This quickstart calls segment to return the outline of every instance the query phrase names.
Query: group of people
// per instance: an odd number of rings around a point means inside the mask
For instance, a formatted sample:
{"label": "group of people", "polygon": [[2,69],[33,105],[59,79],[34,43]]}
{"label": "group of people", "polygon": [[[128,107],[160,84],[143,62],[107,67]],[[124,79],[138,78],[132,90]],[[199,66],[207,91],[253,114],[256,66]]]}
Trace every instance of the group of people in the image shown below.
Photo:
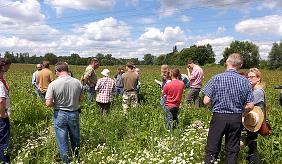
{"label": "group of people", "polygon": [[110,107],[113,100],[113,95],[118,96],[120,93],[124,99],[122,105],[124,113],[126,114],[129,107],[136,107],[138,104],[138,95],[140,92],[140,82],[139,77],[140,69],[135,67],[132,62],[128,62],[126,66],[127,72],[124,72],[124,68],[119,68],[114,80],[109,77],[110,71],[107,69],[103,69],[101,73],[102,77],[98,79],[95,69],[99,68],[99,61],[94,57],[86,68],[80,80],[73,78],[71,74],[67,62],[58,62],[55,66],[55,73],[58,79],[54,80],[52,72],[49,67],[49,62],[45,61],[41,64],[36,65],[37,70],[33,73],[32,80],[32,85],[34,86],[36,95],[44,101],[47,107],[54,107],[54,113],[53,117],[55,134],[60,154],[63,161],[69,164],[70,160],[69,156],[70,152],[68,145],[68,136],[70,137],[71,147],[71,152],[76,156],[78,156],[80,139],[79,118],[80,109],[79,105],[82,100],[83,102],[84,92],[87,92],[87,98],[89,103],[93,103],[94,97],[98,106],[98,107],[103,115],[109,112]]}
{"label": "group of people", "polygon": [[[161,66],[162,78],[162,82],[155,80],[162,88],[161,102],[165,117],[166,127],[170,130],[177,127],[182,95],[185,88],[189,88],[186,98],[187,107],[192,109],[191,102],[194,102],[194,108],[199,109],[199,94],[201,90],[204,95],[203,103],[211,108],[213,114],[211,119],[206,148],[205,163],[213,163],[218,160],[223,136],[225,137],[226,162],[231,164],[237,162],[237,156],[240,149],[240,138],[243,124],[247,133],[247,145],[249,149],[248,161],[255,163],[259,163],[259,157],[257,151],[257,141],[258,131],[265,113],[265,100],[264,85],[261,72],[256,68],[251,68],[246,76],[242,76],[238,72],[243,63],[241,56],[235,53],[229,56],[226,62],[227,68],[225,72],[212,77],[202,89],[202,83],[204,75],[202,68],[198,65],[196,61],[190,60],[187,61],[187,74],[181,74],[179,69],[175,68],[169,70],[167,65]],[[90,62],[80,80],[73,78],[68,65],[66,62],[58,62],[55,66],[55,73],[57,77],[54,81],[52,70],[50,70],[49,62],[45,61],[41,64],[36,65],[37,71],[33,73],[32,82],[37,96],[41,97],[47,107],[54,107],[54,112],[53,117],[55,134],[59,150],[62,160],[66,163],[70,162],[70,152],[78,156],[80,144],[80,138],[79,117],[80,109],[79,104],[83,101],[84,91],[87,92],[87,97],[89,102],[93,102],[94,97],[102,114],[106,114],[109,110],[114,95],[122,94],[122,106],[125,115],[130,107],[136,107],[138,104],[138,94],[140,94],[140,81],[139,77],[140,69],[135,67],[131,61],[126,64],[126,73],[123,68],[119,68],[114,79],[110,78],[110,71],[105,69],[101,72],[102,78],[98,79],[95,71],[99,66],[99,61],[94,57]],[[9,158],[3,151],[8,148],[10,129],[9,117],[10,109],[9,89],[3,77],[4,73],[9,69],[11,62],[4,58],[0,58],[0,153],[0,157],[3,163],[9,162]],[[71,143],[71,152],[68,145],[68,135]]]}
{"label": "group of people", "polygon": [[[257,150],[257,139],[262,122],[265,118],[265,101],[264,84],[261,72],[256,68],[251,68],[246,76],[242,76],[238,71],[244,63],[240,55],[241,54],[234,53],[229,56],[226,62],[226,72],[213,76],[202,89],[202,93],[204,94],[203,103],[211,108],[213,114],[211,119],[206,148],[205,163],[215,163],[219,158],[223,136],[225,136],[225,144],[226,156],[225,163],[232,164],[237,162],[237,156],[240,149],[241,130],[246,130],[247,135],[246,140],[246,144],[249,148],[247,160],[255,164],[261,163],[260,162]],[[161,69],[163,80],[162,84],[156,80],[154,80],[162,86],[162,94],[161,103],[163,107],[167,129],[172,129],[176,127],[178,122],[178,117],[181,100],[185,85],[183,78],[186,75],[180,74],[180,70],[175,68],[168,72],[167,65],[163,65]],[[186,102],[189,109],[191,101],[194,101],[195,109],[199,109],[199,93],[202,87],[203,71],[193,60],[187,60],[187,71],[190,87],[186,98]]]}

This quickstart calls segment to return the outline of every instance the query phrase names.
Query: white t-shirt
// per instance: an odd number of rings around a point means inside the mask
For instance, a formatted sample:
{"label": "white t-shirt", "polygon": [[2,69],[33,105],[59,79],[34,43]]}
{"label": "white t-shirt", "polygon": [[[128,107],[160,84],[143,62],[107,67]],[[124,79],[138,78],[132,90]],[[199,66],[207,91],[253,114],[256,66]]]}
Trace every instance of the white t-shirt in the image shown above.
{"label": "white t-shirt", "polygon": [[6,100],[6,106],[8,117],[10,114],[10,98],[7,90],[2,81],[0,81],[0,97],[7,99]]}

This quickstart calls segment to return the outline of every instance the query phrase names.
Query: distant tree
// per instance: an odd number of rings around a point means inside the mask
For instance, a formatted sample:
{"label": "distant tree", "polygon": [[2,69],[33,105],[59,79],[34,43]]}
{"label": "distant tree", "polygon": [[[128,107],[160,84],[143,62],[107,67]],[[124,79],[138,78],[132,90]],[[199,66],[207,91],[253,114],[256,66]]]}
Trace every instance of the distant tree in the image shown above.
{"label": "distant tree", "polygon": [[13,63],[17,63],[17,61],[13,53],[11,53],[8,51],[7,50],[4,54],[4,57],[8,59]]}
{"label": "distant tree", "polygon": [[157,57],[156,58],[154,64],[158,65],[167,64],[166,61],[166,56],[167,55],[163,54]]}
{"label": "distant tree", "polygon": [[154,56],[150,54],[145,54],[143,58],[144,64],[146,65],[150,65],[154,64],[155,56]]}
{"label": "distant tree", "polygon": [[190,59],[192,59],[198,61],[198,64],[203,65],[207,64],[211,64],[215,62],[215,55],[213,51],[212,46],[208,44],[209,45],[199,46],[195,45],[188,47],[190,48],[185,48],[175,55],[174,59],[176,59],[176,64],[183,65],[185,65],[187,60]]}
{"label": "distant tree", "polygon": [[243,64],[242,68],[246,68],[257,67],[259,66],[259,60],[260,60],[258,48],[254,43],[246,41],[233,41],[230,45],[229,47],[225,48],[224,52],[223,53],[223,59],[219,62],[222,64],[224,64],[230,54],[235,53],[240,53],[243,59]]}
{"label": "distant tree", "polygon": [[270,69],[274,69],[281,68],[282,70],[282,39],[279,44],[277,43],[273,43],[272,48],[269,54],[268,59],[268,66]]}
{"label": "distant tree", "polygon": [[69,56],[67,62],[68,60],[68,64],[75,65],[79,65],[81,60],[80,56],[78,55],[80,54],[76,54],[74,53]]}
{"label": "distant tree", "polygon": [[173,53],[179,52],[178,51],[176,44],[173,48]]}
{"label": "distant tree", "polygon": [[44,60],[46,60],[50,62],[51,65],[52,63],[52,65],[57,63],[58,60],[56,55],[52,53],[46,53],[44,56]]}

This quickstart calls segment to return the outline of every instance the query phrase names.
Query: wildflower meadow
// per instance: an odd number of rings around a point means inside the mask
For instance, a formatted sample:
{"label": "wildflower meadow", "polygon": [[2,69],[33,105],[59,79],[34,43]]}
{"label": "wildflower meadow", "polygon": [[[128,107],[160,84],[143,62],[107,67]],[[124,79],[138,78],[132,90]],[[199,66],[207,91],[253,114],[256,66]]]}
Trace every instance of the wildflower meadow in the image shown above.
{"label": "wildflower meadow", "polygon": [[[85,100],[81,105],[80,123],[81,137],[80,158],[73,158],[73,163],[118,163],[122,164],[131,163],[203,163],[206,142],[211,114],[210,109],[202,104],[200,109],[187,108],[185,101],[185,95],[183,94],[178,128],[170,132],[166,130],[163,112],[159,102],[160,98],[161,88],[154,82],[154,78],[160,80],[160,67],[156,66],[140,66],[141,72],[140,76],[141,82],[141,104],[136,108],[131,108],[126,116],[122,111],[122,97],[115,97],[108,115],[102,115],[99,113],[95,103],[89,105]],[[11,142],[9,147],[12,163],[59,163],[59,153],[57,149],[52,120],[53,112],[53,108],[46,108],[43,102],[35,96],[34,90],[31,84],[31,77],[35,67],[34,65],[20,64],[12,64],[11,69],[4,75],[10,87],[11,105]],[[282,71],[270,70],[262,70],[263,79],[266,83],[266,101],[269,112],[269,119],[274,133],[268,137],[258,136],[258,150],[262,163],[282,163],[282,110],[278,103],[279,91],[274,89],[275,85],[282,84]],[[203,66],[204,74],[204,83],[206,83],[212,76],[225,70],[223,66]],[[70,66],[70,69],[73,73],[74,77],[80,78],[86,66]],[[96,72],[98,77],[102,77],[100,73],[103,68],[107,68],[111,71],[110,75],[112,79],[118,66],[101,66]],[[246,156],[247,148],[243,148],[239,155],[239,163],[247,163]],[[197,120],[203,122],[203,125],[199,126],[192,124]],[[186,73],[186,68],[180,66],[181,73]],[[218,163],[222,163],[224,156],[223,152]],[[224,141],[221,149],[224,151]]]}

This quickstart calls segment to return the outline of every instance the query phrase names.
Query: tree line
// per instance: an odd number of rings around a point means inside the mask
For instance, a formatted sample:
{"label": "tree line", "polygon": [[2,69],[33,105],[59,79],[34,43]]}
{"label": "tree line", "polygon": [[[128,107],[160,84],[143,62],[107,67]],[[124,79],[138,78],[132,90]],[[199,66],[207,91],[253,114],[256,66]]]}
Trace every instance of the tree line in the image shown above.
{"label": "tree line", "polygon": [[[177,46],[172,47],[172,52],[165,54],[160,54],[159,56],[155,56],[151,54],[145,54],[142,61],[137,58],[132,58],[128,59],[122,58],[115,58],[110,54],[106,54],[98,53],[95,57],[99,60],[101,65],[123,65],[130,61],[134,62],[137,65],[160,65],[164,64],[175,65],[185,65],[187,60],[190,59],[196,60],[200,65],[215,64],[215,54],[211,45],[207,44],[208,45],[201,46],[193,45],[178,51]],[[239,53],[242,55],[244,63],[243,68],[247,68],[256,67],[274,69],[282,69],[282,40],[278,43],[273,43],[271,51],[269,53],[267,61],[260,58],[258,46],[251,42],[247,41],[234,41],[227,47],[225,49],[223,53],[223,58],[219,61],[222,66],[225,62],[229,54],[234,53]],[[47,53],[43,56],[32,55],[31,57],[29,53],[16,53],[7,51],[4,53],[4,57],[8,58],[14,63],[24,63],[35,64],[40,63],[44,60],[48,60],[52,65],[59,61],[65,61],[69,64],[74,65],[87,65],[92,57],[82,57],[78,54],[72,54],[69,56],[58,56],[53,53]]]}

